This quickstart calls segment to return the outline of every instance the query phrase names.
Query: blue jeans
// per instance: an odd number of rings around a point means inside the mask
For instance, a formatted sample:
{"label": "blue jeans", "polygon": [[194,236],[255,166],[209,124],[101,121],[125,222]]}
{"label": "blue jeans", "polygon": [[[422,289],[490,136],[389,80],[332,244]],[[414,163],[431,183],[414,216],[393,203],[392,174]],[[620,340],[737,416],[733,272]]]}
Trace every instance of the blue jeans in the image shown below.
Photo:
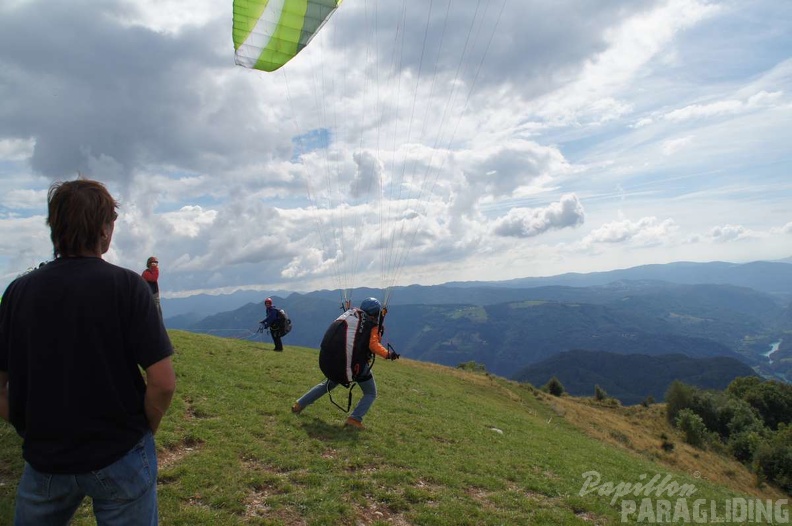
{"label": "blue jeans", "polygon": [[98,526],[149,526],[158,525],[156,484],[157,478],[157,459],[153,436],[149,431],[125,456],[108,466],[96,471],[74,475],[47,474],[39,472],[26,463],[17,491],[14,526],[66,526],[86,495],[93,499],[93,510]]}
{"label": "blue jeans", "polygon": [[[360,386],[363,393],[362,397],[350,415],[353,418],[362,422],[363,418],[374,402],[377,396],[377,389],[373,374],[370,379],[356,383]],[[304,408],[313,403],[327,393],[336,388],[339,384],[328,379],[325,379],[311,389],[300,398],[297,402],[300,406]]]}

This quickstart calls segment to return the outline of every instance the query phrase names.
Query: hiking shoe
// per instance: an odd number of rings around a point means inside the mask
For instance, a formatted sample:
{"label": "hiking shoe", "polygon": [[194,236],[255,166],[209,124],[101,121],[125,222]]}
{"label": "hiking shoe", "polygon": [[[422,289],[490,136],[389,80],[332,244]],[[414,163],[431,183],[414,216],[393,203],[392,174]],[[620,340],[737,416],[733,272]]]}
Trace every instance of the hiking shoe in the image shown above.
{"label": "hiking shoe", "polygon": [[291,408],[291,412],[296,414],[300,414],[303,409],[303,408],[299,403],[295,402]]}
{"label": "hiking shoe", "polygon": [[283,352],[283,348],[275,348],[274,351],[277,352]]}
{"label": "hiking shoe", "polygon": [[362,422],[352,417],[348,417],[345,422],[344,426],[346,427],[350,427],[358,429],[365,429],[365,427],[362,423]]}

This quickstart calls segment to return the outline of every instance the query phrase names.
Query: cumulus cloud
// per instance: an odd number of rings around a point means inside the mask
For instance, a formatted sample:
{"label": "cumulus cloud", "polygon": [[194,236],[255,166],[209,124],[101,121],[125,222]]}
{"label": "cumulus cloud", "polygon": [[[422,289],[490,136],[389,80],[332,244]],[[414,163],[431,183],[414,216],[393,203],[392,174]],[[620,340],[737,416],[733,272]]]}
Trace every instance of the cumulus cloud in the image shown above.
{"label": "cumulus cloud", "polygon": [[531,189],[540,188],[550,183],[553,178],[567,175],[574,169],[557,147],[542,145],[532,141],[515,139],[502,143],[480,148],[475,151],[457,154],[456,160],[464,174],[467,191],[476,193],[480,199],[489,198],[517,197],[533,193]]}
{"label": "cumulus cloud", "polygon": [[19,272],[31,266],[37,265],[40,261],[50,259],[52,255],[52,246],[49,236],[49,230],[45,225],[46,218],[42,215],[35,215],[23,218],[19,217],[7,219],[0,219],[0,254],[12,254],[10,268],[16,269],[10,277],[14,277]]}
{"label": "cumulus cloud", "polygon": [[354,178],[351,185],[351,195],[356,198],[368,195],[378,190],[378,183],[381,179],[382,175],[382,165],[378,158],[369,152],[354,152],[353,158],[357,168]]}
{"label": "cumulus cloud", "polygon": [[514,237],[523,238],[534,237],[550,230],[576,227],[583,224],[585,215],[583,207],[575,194],[563,195],[559,202],[553,203],[544,208],[535,209],[519,208],[512,209],[503,217],[499,218],[493,222],[492,230],[497,235],[507,237]]}
{"label": "cumulus cloud", "polygon": [[47,198],[47,190],[13,189],[0,196],[0,205],[11,209],[20,210],[39,210],[46,208]]}
{"label": "cumulus cloud", "polygon": [[740,225],[732,225],[728,224],[726,225],[714,227],[710,232],[710,236],[713,241],[720,243],[725,243],[742,239],[750,236],[751,234],[747,229]]}
{"label": "cumulus cloud", "polygon": [[583,244],[614,244],[631,242],[641,245],[653,245],[665,243],[678,227],[672,219],[659,220],[655,217],[644,217],[635,222],[625,219],[604,224],[586,236]]}
{"label": "cumulus cloud", "polygon": [[19,161],[27,159],[32,155],[35,145],[35,141],[32,139],[10,138],[12,139],[0,139],[0,159],[4,159],[8,161]]}
{"label": "cumulus cloud", "polygon": [[184,206],[179,211],[162,214],[162,218],[171,226],[172,231],[175,235],[193,238],[197,237],[203,228],[212,224],[217,216],[217,210],[205,210],[200,206]]}

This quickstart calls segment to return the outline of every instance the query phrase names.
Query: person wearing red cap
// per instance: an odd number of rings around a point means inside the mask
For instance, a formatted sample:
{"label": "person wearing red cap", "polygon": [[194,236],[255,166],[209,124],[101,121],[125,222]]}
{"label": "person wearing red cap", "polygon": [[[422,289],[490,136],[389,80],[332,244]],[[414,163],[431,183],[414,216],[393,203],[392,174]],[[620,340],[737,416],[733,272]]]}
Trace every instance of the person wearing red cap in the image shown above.
{"label": "person wearing red cap", "polygon": [[147,259],[146,268],[142,273],[142,277],[148,284],[153,296],[160,319],[162,320],[162,314],[160,302],[159,286],[158,285],[159,272],[158,259],[154,256],[152,256]]}

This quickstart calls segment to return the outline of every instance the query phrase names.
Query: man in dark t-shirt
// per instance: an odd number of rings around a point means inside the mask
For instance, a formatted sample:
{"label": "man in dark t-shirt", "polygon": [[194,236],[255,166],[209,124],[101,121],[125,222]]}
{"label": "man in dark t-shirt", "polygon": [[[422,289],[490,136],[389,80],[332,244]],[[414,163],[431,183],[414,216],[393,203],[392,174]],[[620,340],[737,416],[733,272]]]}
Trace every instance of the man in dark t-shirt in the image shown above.
{"label": "man in dark t-shirt", "polygon": [[[109,248],[118,206],[101,183],[80,179],[53,185],[49,194],[49,218],[56,259],[10,283],[0,304],[0,417],[10,422],[22,438],[25,467],[17,492],[16,521],[21,524],[67,523],[85,496],[92,496],[97,523],[123,519],[125,524],[157,524],[156,477],[157,469],[153,435],[170,403],[176,384],[170,357],[174,352],[147,285],[138,273],[105,262],[101,257]],[[40,492],[45,480],[48,490],[45,495]]]}

